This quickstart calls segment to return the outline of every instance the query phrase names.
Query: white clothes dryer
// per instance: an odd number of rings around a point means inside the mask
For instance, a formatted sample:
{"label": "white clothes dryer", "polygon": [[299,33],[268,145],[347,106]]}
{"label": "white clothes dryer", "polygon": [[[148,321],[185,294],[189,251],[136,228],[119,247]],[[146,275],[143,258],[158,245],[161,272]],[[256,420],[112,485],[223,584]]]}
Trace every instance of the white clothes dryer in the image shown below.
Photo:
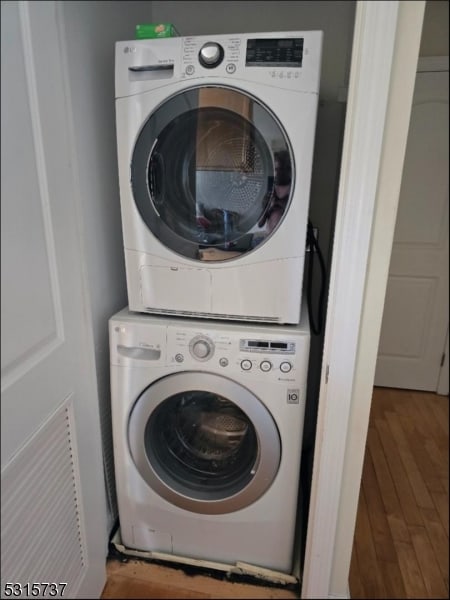
{"label": "white clothes dryer", "polygon": [[186,37],[118,42],[116,46],[116,113],[119,179],[129,307],[132,311],[226,319],[295,324],[299,322],[312,163],[319,90],[322,32],[314,31]]}
{"label": "white clothes dryer", "polygon": [[121,536],[125,547],[234,564],[239,561],[291,573],[295,533],[310,336],[306,317],[296,327],[228,323],[210,320],[171,318],[132,313],[125,309],[110,319],[111,393],[115,469]]}

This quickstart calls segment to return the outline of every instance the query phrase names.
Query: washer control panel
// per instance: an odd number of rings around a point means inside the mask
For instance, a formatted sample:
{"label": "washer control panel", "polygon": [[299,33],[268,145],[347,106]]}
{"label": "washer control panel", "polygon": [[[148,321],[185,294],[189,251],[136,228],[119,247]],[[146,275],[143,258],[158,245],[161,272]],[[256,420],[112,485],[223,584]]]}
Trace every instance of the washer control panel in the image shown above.
{"label": "washer control panel", "polygon": [[238,372],[254,377],[289,380],[294,377],[300,361],[302,352],[297,353],[297,346],[296,341],[287,339],[270,337],[260,337],[244,338],[236,332],[230,333],[209,328],[205,331],[198,331],[182,328],[168,327],[167,346],[167,360],[169,364],[177,365],[184,368],[199,368],[202,363],[209,369],[214,368],[221,372],[230,374]]}
{"label": "washer control panel", "polygon": [[296,382],[299,376],[306,371],[309,354],[309,334],[305,331],[291,333],[286,327],[274,331],[272,327],[226,324],[218,327],[213,323],[201,324],[181,322],[168,325],[159,319],[135,322],[133,317],[127,320],[110,322],[110,341],[111,363],[121,366],[129,366],[140,368],[202,371],[206,370],[219,373],[232,378],[239,375],[255,380],[271,382]]}

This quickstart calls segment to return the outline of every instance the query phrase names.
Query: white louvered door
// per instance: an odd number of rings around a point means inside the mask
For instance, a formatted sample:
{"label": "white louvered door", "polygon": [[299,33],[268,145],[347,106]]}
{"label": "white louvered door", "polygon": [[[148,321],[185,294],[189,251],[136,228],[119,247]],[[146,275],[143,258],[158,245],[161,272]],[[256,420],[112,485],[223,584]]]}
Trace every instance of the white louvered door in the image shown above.
{"label": "white louvered door", "polygon": [[[40,597],[98,598],[104,585],[107,544],[106,517],[97,394],[93,357],[93,343],[87,316],[80,230],[73,184],[69,105],[67,101],[61,46],[62,35],[56,2],[1,2],[1,54],[2,68],[1,113],[2,136],[1,253],[2,284],[1,423],[1,597],[33,597],[38,590]],[[57,586],[44,588],[45,583]]]}

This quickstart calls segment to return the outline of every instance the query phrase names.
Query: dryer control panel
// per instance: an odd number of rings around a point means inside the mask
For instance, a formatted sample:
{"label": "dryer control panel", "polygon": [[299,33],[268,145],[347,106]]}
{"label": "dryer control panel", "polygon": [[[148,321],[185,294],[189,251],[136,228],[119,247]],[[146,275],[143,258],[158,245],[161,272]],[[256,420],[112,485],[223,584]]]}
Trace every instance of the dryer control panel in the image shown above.
{"label": "dryer control panel", "polygon": [[141,93],[172,84],[186,83],[196,85],[202,85],[222,79],[223,83],[237,85],[240,81],[270,85],[288,90],[318,94],[320,82],[320,70],[323,32],[319,31],[287,31],[228,35],[192,36],[116,42],[116,99]]}
{"label": "dryer control panel", "polygon": [[[320,57],[320,32],[285,32],[268,34],[253,34],[229,36],[222,35],[209,37],[203,36],[182,37],[181,78],[193,79],[207,75],[243,76],[245,71],[245,78],[270,83],[275,78],[289,88],[302,89],[305,84],[313,90],[317,91],[318,80],[312,79],[316,63],[316,57]],[[319,38],[319,47],[315,44]]]}

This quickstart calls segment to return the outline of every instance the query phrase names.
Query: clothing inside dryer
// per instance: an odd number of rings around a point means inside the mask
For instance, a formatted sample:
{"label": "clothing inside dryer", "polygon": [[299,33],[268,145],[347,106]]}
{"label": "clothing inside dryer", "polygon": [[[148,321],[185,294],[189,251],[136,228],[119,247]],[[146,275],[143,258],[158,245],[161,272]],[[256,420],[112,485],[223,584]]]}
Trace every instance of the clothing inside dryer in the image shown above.
{"label": "clothing inside dryer", "polygon": [[[283,216],[289,202],[292,173],[291,157],[286,138],[277,121],[263,105],[244,93],[223,87],[203,87],[188,90],[171,98],[158,108],[145,124],[137,140],[132,161],[132,184],[135,201],[147,225],[162,242],[177,253],[200,260],[225,260],[236,257],[255,248],[267,238]],[[278,202],[276,217],[269,222],[268,217],[277,195],[277,177],[281,155],[285,172],[289,178],[282,202]]]}
{"label": "clothing inside dryer", "polygon": [[178,484],[193,491],[204,490],[229,491],[230,495],[242,489],[253,478],[253,470],[258,461],[259,449],[255,428],[245,414],[235,404],[219,395],[199,390],[176,394],[160,404],[150,417],[145,430],[145,446],[148,459],[161,478],[174,486]]}

